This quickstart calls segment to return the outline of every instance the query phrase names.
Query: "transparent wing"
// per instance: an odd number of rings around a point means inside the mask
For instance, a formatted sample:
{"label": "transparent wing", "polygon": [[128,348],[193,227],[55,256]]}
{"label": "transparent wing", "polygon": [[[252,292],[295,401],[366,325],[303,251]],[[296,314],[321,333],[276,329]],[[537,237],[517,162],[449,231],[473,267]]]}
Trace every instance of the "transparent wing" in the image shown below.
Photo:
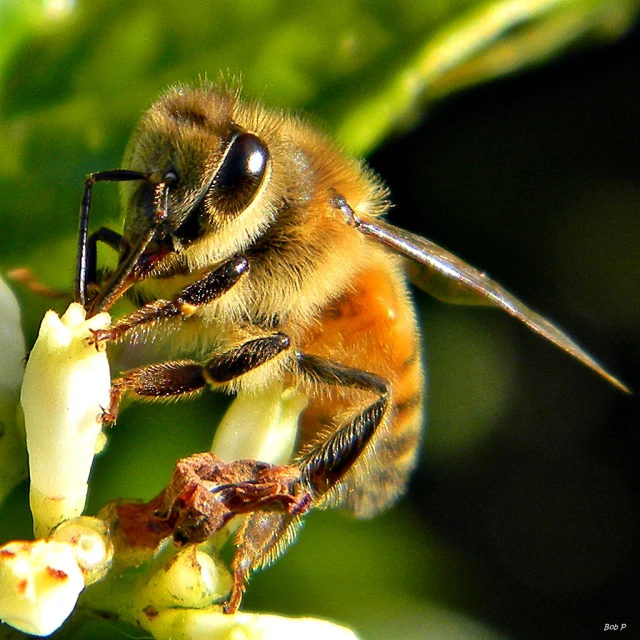
{"label": "transparent wing", "polygon": [[566,334],[542,316],[526,306],[497,283],[481,272],[434,243],[420,236],[394,226],[381,219],[376,218],[374,222],[357,219],[355,227],[362,233],[373,238],[403,255],[412,259],[416,264],[408,269],[414,284],[438,298],[451,302],[470,304],[482,304],[499,307],[518,319],[531,329],[559,347],[597,373],[619,389],[628,393],[628,388],[606,370]]}

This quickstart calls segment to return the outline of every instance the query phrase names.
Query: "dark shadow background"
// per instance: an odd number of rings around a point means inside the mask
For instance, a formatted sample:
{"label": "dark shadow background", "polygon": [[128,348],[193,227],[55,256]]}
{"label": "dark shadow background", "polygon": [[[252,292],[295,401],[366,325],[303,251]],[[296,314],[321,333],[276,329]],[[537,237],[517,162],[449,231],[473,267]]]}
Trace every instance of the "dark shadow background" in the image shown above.
{"label": "dark shadow background", "polygon": [[[447,307],[424,299],[422,306],[431,390],[430,418],[422,462],[407,498],[433,530],[467,560],[476,588],[468,604],[478,617],[520,639],[601,638],[606,624],[626,624],[626,636],[638,633],[640,618],[637,469],[640,450],[639,372],[640,356],[640,35],[637,31],[608,48],[575,54],[552,65],[472,90],[439,104],[416,131],[385,146],[370,161],[390,186],[395,204],[392,221],[423,234],[484,270],[532,306],[557,322],[637,393],[632,397],[620,393],[498,312]],[[496,360],[508,369],[491,378]],[[459,410],[466,418],[451,417],[450,409]],[[463,429],[457,444],[451,429]]]}

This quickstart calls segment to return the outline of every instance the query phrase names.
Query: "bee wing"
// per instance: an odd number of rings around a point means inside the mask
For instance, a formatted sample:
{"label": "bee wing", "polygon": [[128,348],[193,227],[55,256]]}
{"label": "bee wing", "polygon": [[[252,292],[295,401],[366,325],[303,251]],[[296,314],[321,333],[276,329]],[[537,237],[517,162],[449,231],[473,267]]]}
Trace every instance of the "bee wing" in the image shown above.
{"label": "bee wing", "polygon": [[605,369],[567,335],[556,326],[521,302],[488,276],[434,243],[420,236],[394,226],[376,217],[375,221],[358,220],[356,226],[360,232],[374,239],[418,263],[409,267],[409,273],[414,284],[438,298],[451,302],[470,304],[481,304],[499,307],[525,324],[532,330],[556,345],[607,380],[617,388],[628,393],[628,388]]}

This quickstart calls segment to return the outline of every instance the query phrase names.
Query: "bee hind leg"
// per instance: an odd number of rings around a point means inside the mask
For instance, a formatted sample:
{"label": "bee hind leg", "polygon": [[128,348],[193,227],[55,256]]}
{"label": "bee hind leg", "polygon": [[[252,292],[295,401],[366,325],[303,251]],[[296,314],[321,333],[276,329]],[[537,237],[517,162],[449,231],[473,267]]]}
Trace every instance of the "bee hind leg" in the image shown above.
{"label": "bee hind leg", "polygon": [[299,455],[296,462],[301,470],[301,481],[319,495],[324,494],[338,484],[358,459],[373,437],[388,408],[390,391],[387,381],[376,375],[362,370],[349,367],[311,355],[298,354],[298,364],[301,374],[315,382],[352,388],[371,392],[378,396],[376,400],[365,408],[349,422],[341,426],[325,438],[314,443]]}
{"label": "bee hind leg", "polygon": [[297,477],[288,487],[292,495],[308,496],[308,501],[299,512],[267,511],[255,511],[245,519],[235,538],[236,551],[232,563],[234,582],[231,594],[225,606],[225,613],[234,613],[240,605],[246,582],[251,573],[270,564],[285,550],[294,539],[301,525],[301,515],[309,509],[329,491],[339,483],[360,457],[374,435],[389,405],[389,386],[385,380],[369,372],[344,366],[315,356],[298,353],[296,357],[299,373],[312,382],[361,389],[377,395],[377,399],[347,423],[337,429],[327,437],[315,443],[299,455],[292,465],[298,469]]}
{"label": "bee hind leg", "polygon": [[232,590],[228,600],[224,605],[224,613],[233,614],[239,609],[248,578],[252,572],[268,565],[278,557],[295,538],[302,523],[300,516],[274,511],[256,511],[246,517],[236,535],[235,544],[238,546],[232,562],[233,580]]}

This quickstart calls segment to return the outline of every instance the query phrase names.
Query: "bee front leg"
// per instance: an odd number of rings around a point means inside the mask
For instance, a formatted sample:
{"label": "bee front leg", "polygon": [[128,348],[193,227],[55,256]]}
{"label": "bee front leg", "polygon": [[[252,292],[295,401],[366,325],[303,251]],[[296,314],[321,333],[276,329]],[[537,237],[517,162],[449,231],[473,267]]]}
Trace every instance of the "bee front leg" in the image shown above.
{"label": "bee front leg", "polygon": [[118,340],[134,329],[166,319],[179,316],[187,318],[196,313],[198,309],[220,297],[231,289],[249,269],[249,263],[244,256],[237,255],[228,260],[202,278],[187,286],[172,300],[159,300],[146,304],[132,313],[117,320],[109,329],[92,331],[92,337],[91,342],[97,346],[102,342]]}
{"label": "bee front leg", "polygon": [[98,242],[105,244],[116,251],[121,251],[126,244],[122,235],[111,229],[106,227],[101,227],[90,235],[88,239],[86,249],[82,255],[82,272],[77,275],[78,280],[76,288],[83,287],[83,291],[76,294],[76,299],[84,300],[86,302],[88,291],[97,287],[97,246]]}
{"label": "bee front leg", "polygon": [[231,594],[225,606],[225,613],[234,613],[240,605],[246,582],[251,573],[273,562],[294,539],[301,524],[300,513],[304,513],[336,487],[361,456],[364,450],[371,441],[389,406],[389,385],[385,380],[371,373],[349,367],[311,355],[296,353],[298,373],[312,383],[339,386],[367,391],[376,395],[377,399],[349,421],[301,453],[293,463],[298,470],[297,479],[289,484],[289,492],[309,497],[300,512],[266,511],[256,511],[248,516],[237,533],[235,541],[236,551],[232,563],[234,582]]}

